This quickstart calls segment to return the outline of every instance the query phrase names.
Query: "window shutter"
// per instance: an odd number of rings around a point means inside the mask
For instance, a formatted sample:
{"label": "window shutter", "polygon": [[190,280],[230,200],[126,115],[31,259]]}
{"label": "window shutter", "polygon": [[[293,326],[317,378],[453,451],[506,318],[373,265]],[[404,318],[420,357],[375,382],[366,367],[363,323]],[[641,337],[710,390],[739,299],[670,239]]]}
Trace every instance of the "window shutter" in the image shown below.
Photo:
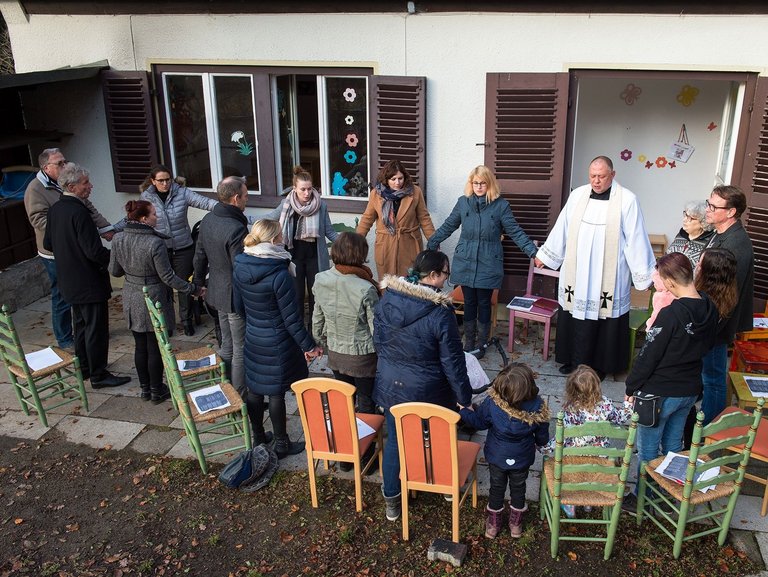
{"label": "window shutter", "polygon": [[426,77],[417,77],[371,76],[369,80],[369,109],[370,119],[369,148],[371,156],[370,167],[370,181],[374,184],[379,170],[388,160],[397,159],[403,162],[415,182],[427,195],[425,162],[426,158]]}
{"label": "window shutter", "polygon": [[748,213],[746,220],[746,229],[752,241],[755,255],[755,270],[754,297],[764,299],[768,298],[768,78],[758,77],[752,109],[747,140],[744,167],[740,184],[747,197]]}
{"label": "window shutter", "polygon": [[102,76],[102,83],[116,192],[135,193],[151,169],[159,160],[149,89],[148,76],[146,72],[103,71]]}
{"label": "window shutter", "polygon": [[[530,238],[544,242],[560,211],[562,198],[567,118],[569,77],[566,73],[538,74],[533,73],[509,74],[487,74],[486,103],[486,147],[485,162],[497,177],[503,196],[509,203],[518,222]],[[504,240],[504,293],[524,289],[528,268],[528,258],[511,240]]]}

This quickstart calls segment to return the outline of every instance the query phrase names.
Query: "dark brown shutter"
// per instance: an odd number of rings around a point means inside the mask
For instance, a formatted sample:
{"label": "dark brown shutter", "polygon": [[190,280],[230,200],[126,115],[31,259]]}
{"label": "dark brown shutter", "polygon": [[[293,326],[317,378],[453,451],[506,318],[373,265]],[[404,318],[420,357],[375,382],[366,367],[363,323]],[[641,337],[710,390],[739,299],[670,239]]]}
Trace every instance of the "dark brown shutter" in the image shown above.
{"label": "dark brown shutter", "polygon": [[747,196],[748,208],[746,228],[752,241],[755,255],[755,277],[754,292],[756,298],[764,299],[768,298],[768,78],[758,78],[751,112],[744,164],[740,185]]}
{"label": "dark brown shutter", "polygon": [[371,169],[370,182],[375,182],[378,171],[385,162],[394,159],[402,161],[414,180],[427,194],[426,181],[426,77],[416,77],[370,76],[369,81],[369,110],[370,120],[369,149],[371,156]]}
{"label": "dark brown shutter", "polygon": [[[485,162],[497,177],[503,196],[510,204],[518,222],[530,238],[544,242],[559,213],[562,195],[566,136],[569,76],[565,73],[539,74],[532,73],[510,74],[487,74],[486,105],[486,147]],[[511,240],[504,240],[504,266],[505,276],[503,290],[506,299],[510,291],[518,291],[524,288],[529,258]]]}
{"label": "dark brown shutter", "polygon": [[150,98],[148,76],[146,72],[103,71],[102,82],[116,192],[138,193],[138,188],[153,166],[158,163],[159,159]]}

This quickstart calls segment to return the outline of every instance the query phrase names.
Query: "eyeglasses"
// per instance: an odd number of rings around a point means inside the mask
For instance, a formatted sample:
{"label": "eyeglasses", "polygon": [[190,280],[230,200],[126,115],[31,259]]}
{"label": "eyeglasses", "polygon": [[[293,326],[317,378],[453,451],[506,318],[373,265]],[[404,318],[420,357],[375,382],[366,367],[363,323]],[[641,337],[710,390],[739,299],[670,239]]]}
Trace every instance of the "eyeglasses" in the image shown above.
{"label": "eyeglasses", "polygon": [[713,212],[717,210],[727,210],[731,208],[730,206],[717,206],[711,203],[707,200],[705,202],[707,210]]}
{"label": "eyeglasses", "polygon": [[154,181],[159,183],[163,183],[163,184],[171,182],[172,179],[170,178],[165,178],[163,179],[154,179]]}
{"label": "eyeglasses", "polygon": [[694,217],[690,215],[685,211],[683,211],[683,221],[690,221],[695,220],[695,217]]}
{"label": "eyeglasses", "polygon": [[479,182],[473,181],[472,184],[474,186],[482,187],[483,186],[487,186],[487,183],[485,182]]}
{"label": "eyeglasses", "polygon": [[445,276],[450,276],[450,270],[441,270],[442,274],[447,275]]}
{"label": "eyeglasses", "polygon": [[62,167],[69,162],[65,159],[63,159],[57,162],[49,162],[45,164],[47,165],[56,165],[60,167]]}

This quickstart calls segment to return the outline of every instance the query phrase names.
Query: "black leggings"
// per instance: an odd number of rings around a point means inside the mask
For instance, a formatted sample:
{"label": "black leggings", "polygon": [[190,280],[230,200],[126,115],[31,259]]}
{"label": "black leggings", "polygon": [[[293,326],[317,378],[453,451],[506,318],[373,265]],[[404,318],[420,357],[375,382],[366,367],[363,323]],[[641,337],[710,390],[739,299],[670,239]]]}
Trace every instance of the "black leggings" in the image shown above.
{"label": "black leggings", "polygon": [[375,414],[375,405],[372,399],[372,394],[375,378],[373,377],[354,377],[346,375],[334,370],[333,373],[335,379],[354,385],[357,389],[356,394],[356,399],[357,411],[361,413],[371,414]]}
{"label": "black leggings", "polygon": [[486,289],[474,288],[462,285],[462,292],[464,296],[464,320],[471,323],[477,319],[479,323],[488,324],[491,322],[491,302],[493,289]]}
{"label": "black leggings", "polygon": [[138,332],[132,331],[135,343],[135,364],[140,384],[154,386],[160,386],[163,382],[163,366],[162,359],[157,340],[154,332]]}
{"label": "black leggings", "polygon": [[[298,240],[294,240],[295,245],[291,253],[295,269],[294,285],[302,321],[305,321],[304,310],[305,294],[308,301],[308,320],[307,324],[311,333],[313,311],[314,307],[314,295],[312,290],[314,283],[315,277],[319,270],[317,251],[317,246],[315,242],[309,242]],[[317,242],[324,240],[318,238]]]}
{"label": "black leggings", "polygon": [[[254,439],[255,444],[263,443],[265,434],[264,425],[264,395],[257,395],[249,390],[245,399]],[[269,415],[272,425],[275,440],[287,440],[286,408],[284,396],[285,392],[277,395],[269,395]]]}

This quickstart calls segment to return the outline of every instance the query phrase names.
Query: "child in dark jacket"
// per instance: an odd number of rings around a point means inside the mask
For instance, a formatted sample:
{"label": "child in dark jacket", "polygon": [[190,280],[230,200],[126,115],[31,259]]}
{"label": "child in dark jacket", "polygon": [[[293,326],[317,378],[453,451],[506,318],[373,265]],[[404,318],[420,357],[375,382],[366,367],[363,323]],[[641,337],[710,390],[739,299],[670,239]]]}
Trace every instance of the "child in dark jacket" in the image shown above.
{"label": "child in dark jacket", "polygon": [[545,402],[538,396],[539,390],[535,383],[533,372],[527,365],[520,363],[511,363],[501,371],[493,382],[487,399],[476,409],[465,408],[460,411],[462,419],[477,430],[489,429],[484,449],[485,458],[489,465],[490,477],[489,501],[486,512],[486,537],[495,538],[501,528],[504,500],[507,484],[510,490],[510,503],[509,526],[512,538],[519,538],[522,534],[522,517],[527,508],[525,499],[527,474],[535,458],[535,447],[545,445],[549,438],[549,410]]}

